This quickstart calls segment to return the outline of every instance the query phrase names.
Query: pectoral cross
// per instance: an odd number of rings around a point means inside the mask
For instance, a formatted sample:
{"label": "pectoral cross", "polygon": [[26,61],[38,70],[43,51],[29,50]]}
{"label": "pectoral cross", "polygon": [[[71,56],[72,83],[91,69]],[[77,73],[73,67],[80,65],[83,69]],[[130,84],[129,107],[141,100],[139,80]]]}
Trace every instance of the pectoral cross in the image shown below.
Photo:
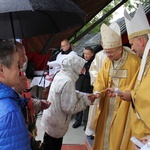
{"label": "pectoral cross", "polygon": [[110,82],[109,80],[109,87],[113,87],[112,86],[114,83],[112,77]]}

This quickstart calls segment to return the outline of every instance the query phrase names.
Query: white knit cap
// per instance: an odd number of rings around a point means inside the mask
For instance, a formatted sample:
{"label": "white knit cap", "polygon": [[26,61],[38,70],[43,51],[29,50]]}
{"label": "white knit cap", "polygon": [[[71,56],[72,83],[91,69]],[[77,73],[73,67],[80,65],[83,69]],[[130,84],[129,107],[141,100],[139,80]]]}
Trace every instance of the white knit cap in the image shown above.
{"label": "white knit cap", "polygon": [[135,37],[146,34],[150,33],[150,27],[145,13],[143,8],[141,4],[139,4],[139,6],[133,18],[131,18],[131,16],[127,13],[126,9],[124,12],[124,16],[127,30],[128,36],[128,38],[129,40]]}
{"label": "white knit cap", "polygon": [[101,33],[102,41],[103,49],[109,49],[116,48],[122,45],[121,34],[119,25],[115,22],[113,22],[109,27],[105,24],[103,23],[101,27]]}

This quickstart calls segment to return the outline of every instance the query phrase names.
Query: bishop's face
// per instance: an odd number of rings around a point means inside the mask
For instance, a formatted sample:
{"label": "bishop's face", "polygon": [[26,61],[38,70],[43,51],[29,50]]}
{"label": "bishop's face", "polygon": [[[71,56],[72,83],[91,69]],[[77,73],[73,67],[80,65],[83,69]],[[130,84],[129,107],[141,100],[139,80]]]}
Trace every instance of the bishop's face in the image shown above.
{"label": "bishop's face", "polygon": [[119,48],[105,49],[104,50],[104,51],[109,59],[112,61],[116,61],[120,59],[122,55],[122,47],[117,47]]}
{"label": "bishop's face", "polygon": [[131,44],[131,49],[135,52],[138,57],[142,57],[143,55],[144,50],[142,46],[142,42],[140,38],[141,37],[135,37],[137,38],[133,38],[129,40],[130,46]]}

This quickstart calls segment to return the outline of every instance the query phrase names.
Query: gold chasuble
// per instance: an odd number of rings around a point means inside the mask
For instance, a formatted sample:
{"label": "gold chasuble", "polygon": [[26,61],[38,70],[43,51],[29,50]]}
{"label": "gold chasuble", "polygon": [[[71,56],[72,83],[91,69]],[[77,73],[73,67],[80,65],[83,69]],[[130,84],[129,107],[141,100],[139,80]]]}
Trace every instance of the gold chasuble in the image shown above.
{"label": "gold chasuble", "polygon": [[138,138],[144,137],[145,136],[150,135],[150,100],[150,56],[148,59],[147,57],[147,62],[145,68],[143,76],[141,80],[141,82],[137,81],[136,82],[135,87],[133,91],[131,91],[131,93],[133,104],[133,109],[131,111],[131,118],[132,118],[131,122],[132,132],[132,136],[136,136]]}
{"label": "gold chasuble", "polygon": [[[123,147],[122,143],[125,135],[125,131],[127,130],[128,118],[129,111],[130,106],[130,102],[127,102],[120,99],[120,97],[112,98],[110,99],[106,94],[102,92],[102,97],[101,95],[99,106],[96,112],[95,119],[95,137],[93,146],[93,150],[122,150],[124,149],[120,147]],[[136,55],[129,52],[125,50],[123,50],[123,52],[122,56],[115,64],[107,58],[106,59],[96,79],[94,86],[94,91],[98,91],[100,92],[104,90],[108,87],[115,87],[122,91],[123,91],[127,88],[131,81],[137,71],[137,69],[140,65],[140,59]],[[130,126],[129,129],[130,131]]]}

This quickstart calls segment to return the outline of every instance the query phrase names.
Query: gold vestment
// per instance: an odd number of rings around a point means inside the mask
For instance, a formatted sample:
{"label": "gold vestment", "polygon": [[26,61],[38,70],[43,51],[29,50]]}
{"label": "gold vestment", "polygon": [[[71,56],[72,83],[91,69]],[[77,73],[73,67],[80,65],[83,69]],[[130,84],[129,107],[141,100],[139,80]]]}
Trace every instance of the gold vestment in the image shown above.
{"label": "gold vestment", "polygon": [[[95,119],[95,137],[94,141],[93,150],[104,150],[102,149],[108,150],[120,150],[123,145],[122,145],[125,134],[125,132],[127,129],[126,125],[128,125],[128,116],[130,108],[130,103],[122,100],[118,97],[111,99],[105,94],[107,93],[101,93],[102,95],[100,100],[99,107],[96,112]],[[127,50],[123,50],[123,55],[116,68],[113,67],[113,63],[107,58],[104,63],[102,68],[97,77],[94,86],[94,91],[98,91],[100,92],[107,88],[108,87],[118,87],[119,90],[124,91],[129,85],[137,70],[137,69],[140,65],[140,59],[136,55],[126,51]],[[112,111],[111,113],[109,112]],[[129,129],[130,131],[130,126]],[[108,138],[106,137],[109,136]]]}
{"label": "gold vestment", "polygon": [[150,117],[149,119],[150,111],[150,58],[148,58],[147,61],[144,73],[141,81],[140,82],[137,80],[135,85],[135,89],[131,91],[132,101],[133,101],[133,105],[131,113],[132,120],[131,121],[132,132],[132,136],[139,138],[143,137],[147,135],[150,135]]}

